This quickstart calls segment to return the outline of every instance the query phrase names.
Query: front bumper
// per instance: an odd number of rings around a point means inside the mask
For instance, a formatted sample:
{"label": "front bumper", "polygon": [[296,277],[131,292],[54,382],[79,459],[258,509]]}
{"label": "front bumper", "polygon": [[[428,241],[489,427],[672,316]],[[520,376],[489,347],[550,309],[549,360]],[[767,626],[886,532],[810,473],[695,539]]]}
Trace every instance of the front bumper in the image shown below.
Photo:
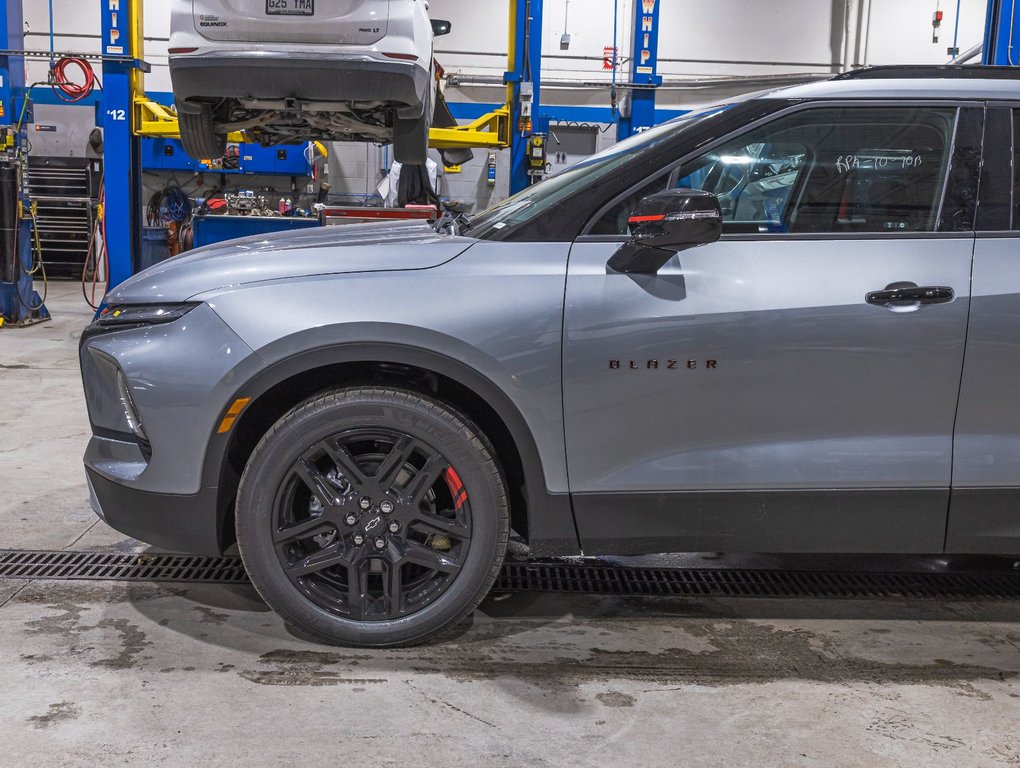
{"label": "front bumper", "polygon": [[[224,510],[219,505],[217,491],[229,434],[216,435],[216,426],[242,386],[264,368],[266,364],[241,341],[207,304],[200,305],[176,322],[84,334],[79,354],[92,433],[84,461],[96,512],[114,528],[143,541],[177,551],[209,553],[219,551]],[[147,441],[132,434],[117,384],[118,371],[126,381]]]}
{"label": "front bumper", "polygon": [[206,488],[196,494],[184,495],[149,493],[112,481],[86,465],[86,472],[92,508],[101,519],[115,529],[131,537],[168,551],[200,555],[219,555],[223,549],[223,534],[220,516],[217,506],[217,488]]}
{"label": "front bumper", "polygon": [[214,51],[212,52],[171,56],[169,63],[175,96],[180,101],[223,98],[278,99],[291,98],[300,100],[334,102],[380,102],[396,104],[406,108],[423,108],[431,71],[417,62],[384,60],[361,54],[322,56],[305,58],[290,54]]}

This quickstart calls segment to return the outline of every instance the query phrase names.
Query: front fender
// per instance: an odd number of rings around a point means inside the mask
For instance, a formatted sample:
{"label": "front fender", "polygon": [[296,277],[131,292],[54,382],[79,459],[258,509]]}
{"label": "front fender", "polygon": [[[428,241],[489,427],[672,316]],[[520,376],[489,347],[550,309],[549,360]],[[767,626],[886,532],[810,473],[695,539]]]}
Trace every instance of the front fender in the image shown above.
{"label": "front fender", "polygon": [[[352,362],[379,362],[411,365],[438,373],[473,391],[486,400],[508,426],[526,463],[529,492],[568,499],[562,400],[562,324],[568,243],[527,244],[478,242],[454,260],[427,269],[306,277],[262,283],[206,295],[207,303],[268,366],[255,382],[238,382],[238,396],[253,396],[244,387],[265,388],[309,368]],[[379,255],[382,260],[391,255],[383,245]]]}
{"label": "front fender", "polygon": [[[580,551],[568,492],[551,489],[538,442],[512,396],[503,388],[513,384],[513,376],[504,371],[498,382],[480,373],[479,369],[497,370],[500,363],[491,359],[482,364],[485,355],[449,339],[442,340],[447,349],[459,346],[461,355],[456,357],[425,347],[389,342],[361,342],[318,346],[296,354],[287,355],[286,351],[295,343],[295,339],[282,339],[270,348],[259,352],[273,362],[238,387],[233,398],[250,398],[254,402],[281,383],[312,370],[349,363],[385,363],[415,367],[440,375],[471,391],[486,401],[507,428],[519,452],[524,473],[528,514],[529,541],[534,552],[543,555],[576,556]],[[230,444],[229,436],[214,435],[207,450],[206,483],[210,486],[220,486]],[[421,345],[426,337],[436,343],[435,334],[416,329],[403,329]],[[314,337],[328,335],[330,329],[315,329],[307,333]],[[392,338],[394,329],[387,326],[387,334]],[[301,345],[307,345],[312,339],[304,337]]]}

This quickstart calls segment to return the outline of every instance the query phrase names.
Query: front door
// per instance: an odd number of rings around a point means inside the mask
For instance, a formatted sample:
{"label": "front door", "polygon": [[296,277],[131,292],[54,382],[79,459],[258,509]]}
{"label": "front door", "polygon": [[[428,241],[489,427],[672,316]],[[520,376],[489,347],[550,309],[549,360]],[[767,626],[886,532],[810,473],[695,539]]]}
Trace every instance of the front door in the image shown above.
{"label": "front door", "polygon": [[[974,203],[981,129],[981,110],[951,106],[876,106],[843,104],[798,109],[776,117],[663,172],[598,215],[571,251],[568,275],[563,379],[569,478],[579,532],[585,553],[675,551],[938,552],[943,547],[952,465],[952,433],[961,375],[969,305]],[[718,195],[726,218],[721,242],[682,252],[653,276],[614,274],[605,265],[621,242],[629,213],[641,196],[668,186],[706,189]],[[909,300],[919,288],[938,288],[928,303]]]}

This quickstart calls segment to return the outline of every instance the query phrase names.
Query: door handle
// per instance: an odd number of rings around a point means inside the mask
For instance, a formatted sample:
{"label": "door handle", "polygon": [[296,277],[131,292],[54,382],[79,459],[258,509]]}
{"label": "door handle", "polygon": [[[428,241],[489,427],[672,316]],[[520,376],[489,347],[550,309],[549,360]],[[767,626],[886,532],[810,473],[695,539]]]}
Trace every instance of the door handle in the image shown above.
{"label": "door handle", "polygon": [[953,302],[955,295],[953,288],[941,286],[918,286],[913,283],[894,283],[879,291],[869,292],[866,296],[866,303],[901,311],[919,308],[921,306]]}

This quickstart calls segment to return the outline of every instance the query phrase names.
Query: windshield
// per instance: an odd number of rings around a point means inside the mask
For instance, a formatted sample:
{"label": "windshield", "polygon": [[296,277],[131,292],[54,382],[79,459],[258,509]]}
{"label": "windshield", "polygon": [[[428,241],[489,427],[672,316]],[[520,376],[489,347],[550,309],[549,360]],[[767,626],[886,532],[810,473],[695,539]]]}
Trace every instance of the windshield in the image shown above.
{"label": "windshield", "polygon": [[536,184],[471,218],[469,236],[483,239],[497,237],[508,228],[523,224],[580,189],[594,185],[634,158],[696,122],[721,112],[730,105],[711,106],[692,112],[631,137]]}

